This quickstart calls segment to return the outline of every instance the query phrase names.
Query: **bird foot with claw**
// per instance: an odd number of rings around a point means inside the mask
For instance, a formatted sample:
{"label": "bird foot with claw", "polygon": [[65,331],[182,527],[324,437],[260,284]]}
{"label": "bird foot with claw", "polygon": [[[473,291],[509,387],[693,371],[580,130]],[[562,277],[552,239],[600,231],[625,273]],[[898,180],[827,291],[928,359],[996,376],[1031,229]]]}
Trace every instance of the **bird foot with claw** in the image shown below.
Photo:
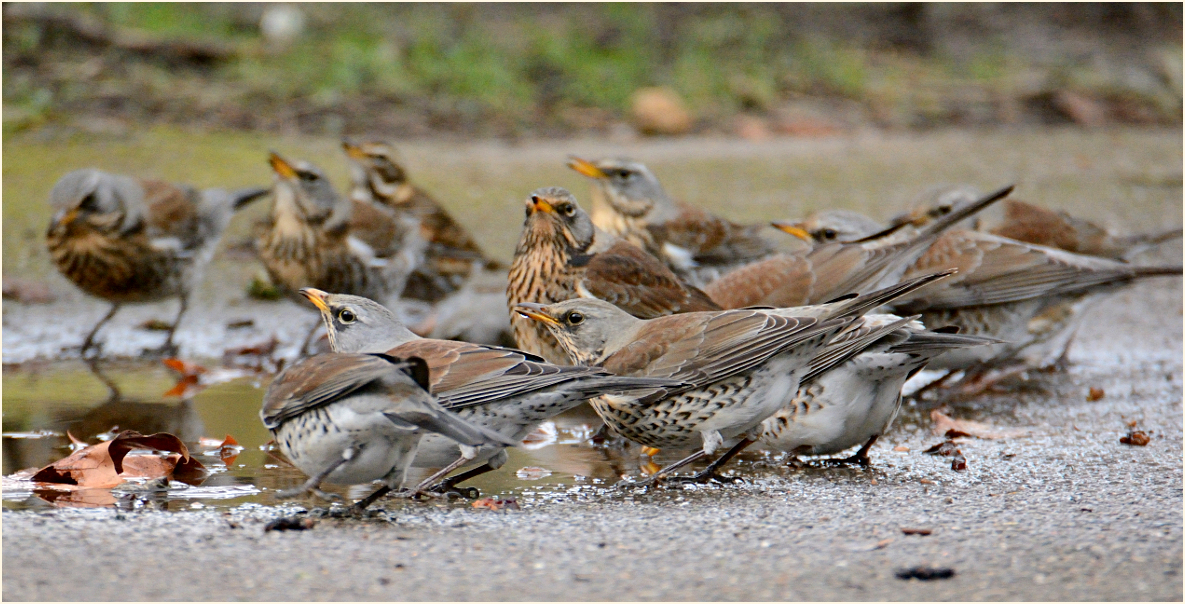
{"label": "bird foot with claw", "polygon": [[444,484],[435,486],[427,490],[434,496],[449,498],[460,498],[472,500],[477,500],[480,496],[480,490],[475,487],[460,487]]}
{"label": "bird foot with claw", "polygon": [[743,478],[724,476],[715,472],[702,472],[688,476],[672,476],[664,479],[671,483],[687,484],[691,483],[696,484],[709,484],[715,482],[725,484],[733,484],[743,482]]}

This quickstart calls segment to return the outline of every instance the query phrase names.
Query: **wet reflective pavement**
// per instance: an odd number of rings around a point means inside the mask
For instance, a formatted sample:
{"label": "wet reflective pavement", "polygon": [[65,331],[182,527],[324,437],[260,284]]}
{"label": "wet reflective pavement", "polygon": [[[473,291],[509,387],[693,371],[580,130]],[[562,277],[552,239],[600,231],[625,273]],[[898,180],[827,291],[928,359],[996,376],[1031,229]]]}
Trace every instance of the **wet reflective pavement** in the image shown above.
{"label": "wet reflective pavement", "polygon": [[[968,469],[952,471],[950,459],[922,453],[943,440],[930,431],[934,399],[909,405],[872,452],[873,468],[791,466],[783,457],[754,452],[727,467],[741,483],[638,489],[617,484],[645,468],[637,448],[599,448],[586,441],[598,421],[585,410],[562,415],[529,446],[514,449],[505,468],[472,481],[484,494],[517,501],[519,511],[474,508],[469,501],[382,501],[368,519],[318,517],[312,531],[265,532],[266,523],[283,516],[314,517],[326,504],[310,500],[277,502],[272,493],[305,479],[265,449],[270,438],[257,417],[267,372],[212,385],[187,399],[166,396],[179,376],[158,361],[108,360],[101,366],[120,396],[78,360],[38,360],[75,341],[105,309],[56,282],[57,303],[44,305],[4,303],[3,466],[4,476],[69,454],[67,432],[91,442],[115,428],[178,434],[212,473],[201,484],[152,493],[130,488],[82,493],[31,491],[28,484],[4,480],[4,599],[495,599],[1165,599],[1182,599],[1182,355],[1181,280],[1168,279],[1124,290],[1091,311],[1065,374],[1031,374],[1003,391],[945,403],[949,416],[1027,431],[1021,438],[960,440]],[[1154,133],[1113,132],[1085,138],[1056,131],[1035,135],[948,134],[751,148],[653,144],[637,156],[683,165],[682,197],[699,200],[721,187],[742,191],[735,218],[766,218],[785,209],[763,186],[820,200],[852,188],[848,206],[888,216],[906,201],[901,193],[886,203],[875,191],[916,191],[916,182],[971,180],[984,186],[1020,173],[1032,200],[1072,209],[1077,196],[1098,195],[1082,214],[1137,230],[1180,224],[1180,132],[1173,132],[1167,153]],[[226,347],[263,346],[276,336],[275,358],[287,358],[316,317],[310,308],[245,300],[240,292],[210,287],[179,335],[185,358],[216,368]],[[133,326],[174,312],[171,304],[130,308],[116,323],[109,352],[126,357],[164,337]],[[450,162],[539,164],[580,148],[568,144],[492,159],[486,151],[461,150]],[[212,270],[225,282],[239,284],[257,268],[251,263],[222,257]],[[918,565],[951,569],[953,577],[931,581],[898,579],[896,573]],[[1125,173],[1176,171],[1168,186],[1127,183]],[[228,467],[211,453],[228,433],[244,448]],[[494,237],[512,240],[522,217],[493,212],[490,220],[505,222]],[[1152,437],[1146,447],[1122,444],[1131,421]],[[1182,249],[1175,243],[1146,261],[1177,261]],[[655,461],[666,464],[683,452],[662,451]],[[249,370],[250,354],[227,362]],[[334,491],[357,498],[371,487]],[[514,165],[478,175],[517,173]]]}

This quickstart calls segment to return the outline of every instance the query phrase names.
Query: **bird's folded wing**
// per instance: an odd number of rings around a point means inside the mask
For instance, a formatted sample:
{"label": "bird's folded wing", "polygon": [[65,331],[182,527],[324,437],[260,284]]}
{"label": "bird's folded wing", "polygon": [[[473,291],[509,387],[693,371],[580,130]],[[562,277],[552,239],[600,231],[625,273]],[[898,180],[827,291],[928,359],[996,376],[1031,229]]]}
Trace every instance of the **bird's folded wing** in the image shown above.
{"label": "bird's folded wing", "polygon": [[720,309],[704,292],[683,282],[660,261],[643,250],[627,242],[619,241],[608,249],[592,256],[587,266],[582,285],[593,296],[611,303],[639,318],[648,319],[678,313]]}
{"label": "bird's folded wing", "polygon": [[703,386],[754,368],[777,353],[822,330],[840,326],[843,322],[820,322],[814,318],[776,316],[753,310],[739,310],[713,314],[700,313],[677,315],[650,322],[639,331],[634,341],[609,356],[602,365],[617,375],[643,375],[681,380],[694,387]]}
{"label": "bird's folded wing", "polygon": [[397,369],[390,362],[378,357],[361,354],[333,354],[315,356],[283,372],[272,383],[265,394],[261,416],[266,427],[273,429],[289,419],[316,408],[333,403]]}
{"label": "bird's folded wing", "polygon": [[542,358],[512,349],[451,341],[433,340],[416,340],[401,345],[388,352],[393,355],[422,357],[428,364],[430,372],[430,388],[443,407],[451,409],[484,404],[520,397],[587,375],[605,374],[603,370],[574,366],[561,366],[548,363]]}
{"label": "bird's folded wing", "polygon": [[911,312],[924,310],[1006,303],[1085,290],[1098,285],[1124,280],[1132,273],[1132,267],[1118,261],[1079,255],[972,231],[955,231],[944,235],[910,270],[906,277],[939,268],[956,267],[960,272],[950,279],[919,292],[896,306]]}

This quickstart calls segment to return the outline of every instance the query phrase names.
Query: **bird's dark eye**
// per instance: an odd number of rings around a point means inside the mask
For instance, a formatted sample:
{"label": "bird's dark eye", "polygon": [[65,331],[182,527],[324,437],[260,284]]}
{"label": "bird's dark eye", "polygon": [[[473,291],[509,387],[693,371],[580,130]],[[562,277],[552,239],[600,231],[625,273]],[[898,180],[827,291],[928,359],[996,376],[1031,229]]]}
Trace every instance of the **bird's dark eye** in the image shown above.
{"label": "bird's dark eye", "polygon": [[823,238],[828,239],[833,239],[837,237],[838,233],[833,229],[828,228],[821,231]]}
{"label": "bird's dark eye", "polygon": [[351,310],[347,309],[342,309],[338,315],[338,319],[341,323],[345,324],[349,324],[355,322],[356,318],[355,314]]}
{"label": "bird's dark eye", "polygon": [[623,169],[618,172],[618,177],[624,180],[628,180],[634,176],[633,172]]}
{"label": "bird's dark eye", "polygon": [[573,311],[568,314],[565,319],[568,324],[573,325],[577,325],[583,322],[584,317],[581,313]]}
{"label": "bird's dark eye", "polygon": [[318,180],[319,176],[315,173],[311,172],[305,172],[303,171],[298,173],[300,179],[304,181],[311,182]]}
{"label": "bird's dark eye", "polygon": [[557,208],[558,211],[565,216],[571,216],[575,213],[575,208],[572,204],[566,203],[561,203]]}

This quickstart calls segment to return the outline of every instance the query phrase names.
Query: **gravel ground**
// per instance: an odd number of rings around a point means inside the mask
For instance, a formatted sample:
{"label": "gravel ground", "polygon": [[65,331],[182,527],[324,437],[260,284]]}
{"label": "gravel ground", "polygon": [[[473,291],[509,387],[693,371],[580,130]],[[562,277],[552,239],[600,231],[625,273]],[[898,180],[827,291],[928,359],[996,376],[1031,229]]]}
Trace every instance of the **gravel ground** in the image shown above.
{"label": "gravel ground", "polygon": [[[740,463],[744,484],[663,489],[652,493],[608,490],[591,485],[541,497],[520,497],[521,511],[487,511],[459,504],[392,504],[366,520],[319,518],[312,530],[264,532],[265,523],[283,515],[307,515],[300,506],[241,506],[229,511],[198,510],[181,512],[93,510],[3,511],[3,597],[7,600],[524,600],[757,600],[761,599],[1176,600],[1182,599],[1182,415],[1180,282],[1168,280],[1131,289],[1099,306],[1074,350],[1075,365],[1067,374],[1035,377],[1020,391],[949,404],[953,415],[1029,430],[1026,437],[960,443],[969,463],[966,472],[953,472],[947,459],[919,453],[940,440],[929,433],[926,409],[910,407],[875,453],[872,470],[809,467],[797,470],[763,461]],[[952,569],[952,578],[927,581],[898,579],[897,572],[918,566]],[[1130,420],[1153,436],[1146,448],[1120,444]],[[1086,401],[1088,387],[1103,388],[1103,400]],[[905,535],[902,528],[929,529],[931,535]]]}

